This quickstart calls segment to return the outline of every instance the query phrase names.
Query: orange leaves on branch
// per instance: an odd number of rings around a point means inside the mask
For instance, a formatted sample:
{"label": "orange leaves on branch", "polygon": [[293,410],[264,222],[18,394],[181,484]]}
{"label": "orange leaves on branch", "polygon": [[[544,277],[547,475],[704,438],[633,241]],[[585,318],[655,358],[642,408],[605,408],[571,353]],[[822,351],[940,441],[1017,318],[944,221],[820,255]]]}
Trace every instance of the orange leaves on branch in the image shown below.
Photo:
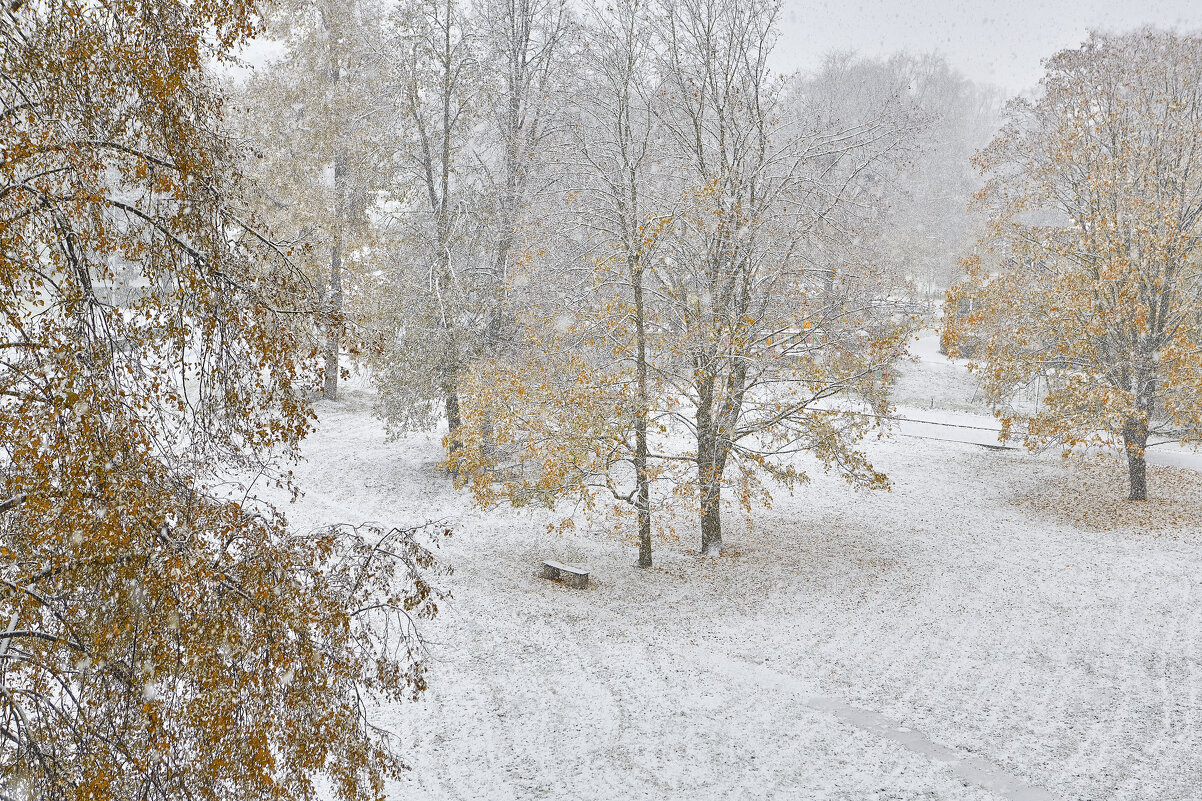
{"label": "orange leaves on branch", "polygon": [[[383,778],[400,770],[392,742],[365,721],[371,699],[408,697],[425,684],[409,619],[433,614],[439,597],[427,578],[437,572],[426,532],[332,529],[305,536],[289,531],[282,516],[250,493],[257,479],[295,490],[280,466],[311,427],[316,364],[302,352],[315,303],[309,287],[243,208],[235,145],[220,130],[221,97],[199,67],[257,29],[253,8],[231,0],[98,3],[52,0],[12,5],[4,22],[0,61],[6,80],[0,94],[0,441],[0,501],[22,499],[0,509],[0,770],[7,792],[42,799],[133,798],[160,799],[313,798],[315,775],[325,772],[343,799],[380,797]],[[372,615],[386,615],[398,637],[383,642]]]}
{"label": "orange leaves on branch", "polygon": [[1148,438],[1158,432],[1196,440],[1202,432],[1202,407],[1196,387],[1202,384],[1202,286],[1198,281],[1202,193],[1200,100],[1196,88],[1202,77],[1199,37],[1147,29],[1123,35],[1094,34],[1081,49],[1064,51],[1050,60],[1039,99],[1012,105],[1010,123],[979,159],[989,178],[981,197],[991,214],[990,236],[969,266],[968,279],[948,295],[944,337],[981,368],[989,395],[1006,403],[1001,413],[1007,420],[1026,423],[1029,446],[1119,444],[1132,456],[1133,494],[1142,482],[1142,454]]}

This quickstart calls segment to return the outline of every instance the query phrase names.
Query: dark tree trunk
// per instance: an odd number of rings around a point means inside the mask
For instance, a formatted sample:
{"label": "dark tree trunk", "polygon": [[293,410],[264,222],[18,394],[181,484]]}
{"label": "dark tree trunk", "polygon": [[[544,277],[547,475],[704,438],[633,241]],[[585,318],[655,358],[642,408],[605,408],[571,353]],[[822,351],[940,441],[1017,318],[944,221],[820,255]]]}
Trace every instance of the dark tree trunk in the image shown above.
{"label": "dark tree trunk", "polygon": [[1157,377],[1152,354],[1155,349],[1149,348],[1140,352],[1134,366],[1131,389],[1136,399],[1135,411],[1125,421],[1123,432],[1124,448],[1127,456],[1129,479],[1129,501],[1147,501],[1146,449],[1149,433],[1149,424],[1154,412],[1157,383]]}
{"label": "dark tree trunk", "polygon": [[634,272],[634,286],[635,308],[638,407],[635,422],[636,446],[635,460],[636,480],[636,495],[635,504],[638,518],[639,540],[639,551],[638,566],[642,568],[652,567],[651,519],[650,502],[650,478],[648,470],[648,371],[644,317],[645,312],[642,281],[642,269],[638,266]]}
{"label": "dark tree trunk", "polygon": [[722,548],[721,499],[721,477],[702,485],[701,511],[701,554],[709,556],[715,556],[720,555]]}
{"label": "dark tree trunk", "polygon": [[448,425],[447,448],[449,471],[452,477],[458,477],[459,471],[456,461],[462,444],[459,438],[459,433],[462,422],[457,388],[453,385],[446,388],[445,409]]}
{"label": "dark tree trunk", "polygon": [[336,234],[331,250],[331,260],[329,288],[327,300],[326,340],[324,352],[324,397],[331,400],[337,399],[339,374],[340,333],[342,306],[341,257],[341,237]]}
{"label": "dark tree trunk", "polygon": [[1128,463],[1129,479],[1129,500],[1142,501],[1147,500],[1146,460],[1145,456],[1148,434],[1148,423],[1142,419],[1132,418],[1127,421],[1123,431],[1124,443]]}
{"label": "dark tree trunk", "polygon": [[[446,301],[445,296],[452,285],[450,265],[445,244],[441,248],[437,293],[445,342],[444,359],[440,367],[442,373],[440,381],[444,394],[444,406],[448,426],[447,453],[452,475],[457,476],[458,471],[455,461],[461,445],[460,432],[462,421],[458,391],[460,361],[458,348],[459,343],[454,324],[454,306]],[[439,234],[440,244],[448,241],[445,227],[440,225]]]}
{"label": "dark tree trunk", "polygon": [[455,455],[461,445],[459,438],[459,430],[462,423],[457,389],[453,386],[447,388],[447,395],[445,401],[445,408],[448,424],[448,451],[451,456]]}
{"label": "dark tree trunk", "polygon": [[700,502],[701,550],[702,555],[718,555],[722,549],[721,506],[721,492],[722,466],[719,460],[719,451],[715,421],[713,413],[713,393],[714,377],[706,376],[697,382],[699,393],[696,417],[697,439],[697,458]]}
{"label": "dark tree trunk", "polygon": [[335,159],[335,227],[331,249],[329,284],[326,308],[326,340],[324,352],[324,397],[331,400],[337,399],[340,367],[339,362],[343,306],[342,274],[343,224],[346,188],[345,165],[345,154],[339,153]]}
{"label": "dark tree trunk", "polygon": [[638,566],[642,568],[652,567],[652,543],[651,539],[652,527],[650,504],[650,483],[647,468],[648,457],[646,421],[644,417],[636,422],[636,455],[635,459],[636,475],[636,495],[635,504],[637,513],[639,536],[639,549]]}

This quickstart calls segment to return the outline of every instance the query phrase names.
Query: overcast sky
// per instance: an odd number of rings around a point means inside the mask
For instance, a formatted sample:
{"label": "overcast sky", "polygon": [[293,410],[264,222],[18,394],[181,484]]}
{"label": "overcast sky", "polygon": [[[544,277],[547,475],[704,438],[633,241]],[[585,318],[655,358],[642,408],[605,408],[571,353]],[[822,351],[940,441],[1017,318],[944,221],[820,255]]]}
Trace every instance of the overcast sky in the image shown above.
{"label": "overcast sky", "polygon": [[940,53],[971,79],[992,83],[1012,94],[1034,87],[1042,74],[1040,60],[1062,49],[1079,45],[1090,29],[1123,30],[1148,24],[1194,30],[1202,29],[1202,0],[1012,0],[1005,2],[970,0],[784,0],[782,35],[775,52],[777,70],[812,69],[820,63],[822,54],[833,49],[850,49],[866,55],[883,55],[902,50]]}

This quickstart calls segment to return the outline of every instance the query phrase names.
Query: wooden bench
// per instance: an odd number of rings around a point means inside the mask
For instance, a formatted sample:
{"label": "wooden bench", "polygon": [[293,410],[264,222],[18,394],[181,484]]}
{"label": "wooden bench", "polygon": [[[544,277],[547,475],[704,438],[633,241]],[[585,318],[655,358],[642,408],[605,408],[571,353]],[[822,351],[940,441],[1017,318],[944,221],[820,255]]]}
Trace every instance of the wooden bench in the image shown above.
{"label": "wooden bench", "polygon": [[568,565],[553,561],[544,561],[542,568],[542,577],[554,580],[562,579],[568,586],[577,589],[587,589],[589,581],[589,569]]}

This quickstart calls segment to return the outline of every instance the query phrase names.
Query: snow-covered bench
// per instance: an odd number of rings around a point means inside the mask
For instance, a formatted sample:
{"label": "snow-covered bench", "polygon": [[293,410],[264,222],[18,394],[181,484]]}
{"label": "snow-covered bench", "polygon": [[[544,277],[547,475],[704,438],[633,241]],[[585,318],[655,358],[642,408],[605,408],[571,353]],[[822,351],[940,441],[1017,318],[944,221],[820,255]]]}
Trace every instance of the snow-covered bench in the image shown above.
{"label": "snow-covered bench", "polygon": [[542,569],[542,577],[550,579],[563,579],[571,588],[582,589],[588,588],[589,576],[589,569],[568,565],[553,561],[544,561]]}

